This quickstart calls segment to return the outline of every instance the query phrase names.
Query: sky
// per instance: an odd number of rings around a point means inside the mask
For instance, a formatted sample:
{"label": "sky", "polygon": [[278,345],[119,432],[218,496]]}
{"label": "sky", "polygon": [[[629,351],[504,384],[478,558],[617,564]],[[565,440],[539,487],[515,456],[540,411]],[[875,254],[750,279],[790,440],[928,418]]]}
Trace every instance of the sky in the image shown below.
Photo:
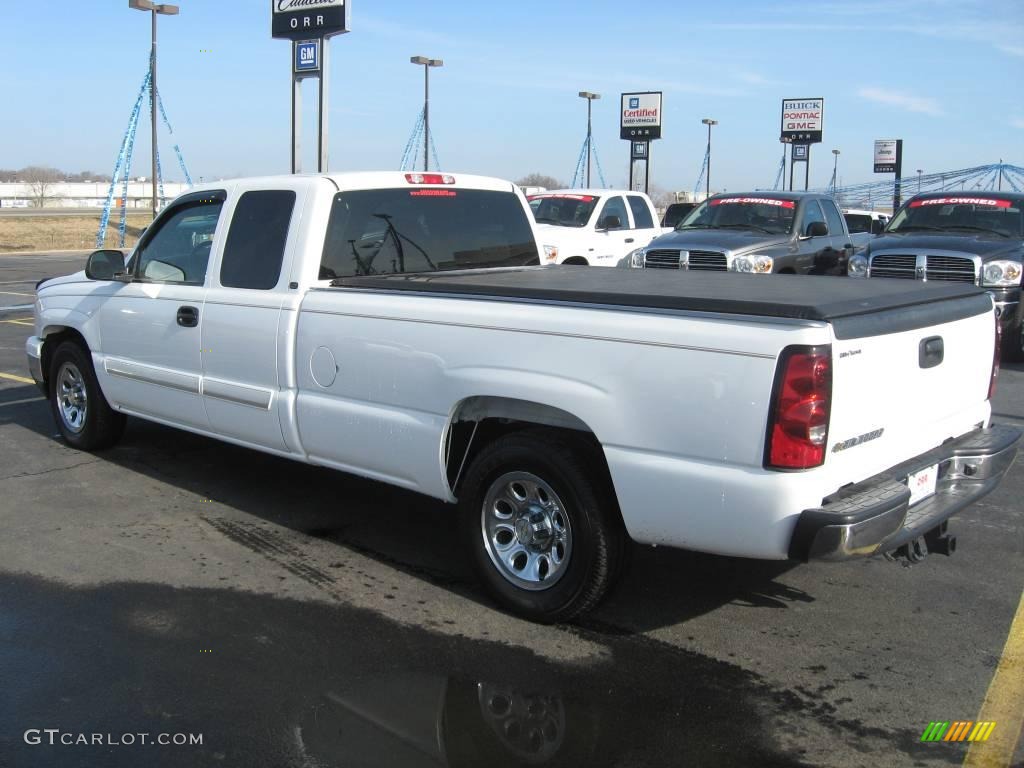
{"label": "sky", "polygon": [[[810,186],[828,185],[836,148],[841,185],[884,179],[872,175],[872,147],[875,138],[903,138],[905,176],[1004,162],[1024,166],[1024,0],[818,0],[808,3],[736,0],[720,2],[489,2],[353,0],[349,32],[330,40],[329,117],[330,171],[397,169],[423,103],[423,69],[408,63],[412,54],[444,59],[444,67],[431,70],[431,127],[442,169],[517,179],[533,171],[571,182],[586,132],[586,102],[576,94],[583,89],[603,95],[593,104],[594,143],[607,185],[626,186],[630,143],[619,139],[619,94],[630,91],[664,91],[663,139],[652,144],[651,182],[665,190],[694,190],[708,140],[704,117],[718,120],[712,135],[712,189],[735,191],[773,186],[782,154],[779,133],[782,98],[824,97],[824,141],[811,149]],[[110,174],[148,64],[151,18],[119,0],[44,3],[2,0],[0,15],[0,169],[40,165]],[[290,43],[271,38],[269,0],[178,0],[181,15],[159,17],[158,87],[175,133],[172,139],[161,124],[159,143],[166,180],[181,180],[171,147],[177,141],[194,179],[286,173],[290,170]],[[303,84],[303,169],[315,170],[316,83]],[[141,119],[132,176],[149,175],[149,115]]]}

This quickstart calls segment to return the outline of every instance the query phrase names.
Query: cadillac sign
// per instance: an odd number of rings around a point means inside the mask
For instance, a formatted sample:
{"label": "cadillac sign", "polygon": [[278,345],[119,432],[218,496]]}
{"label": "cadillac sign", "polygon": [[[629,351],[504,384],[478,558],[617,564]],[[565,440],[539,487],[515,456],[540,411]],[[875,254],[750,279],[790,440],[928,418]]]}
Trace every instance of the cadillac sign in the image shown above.
{"label": "cadillac sign", "polygon": [[272,38],[298,40],[307,40],[315,38],[325,38],[348,31],[348,0],[271,0],[272,12]]}

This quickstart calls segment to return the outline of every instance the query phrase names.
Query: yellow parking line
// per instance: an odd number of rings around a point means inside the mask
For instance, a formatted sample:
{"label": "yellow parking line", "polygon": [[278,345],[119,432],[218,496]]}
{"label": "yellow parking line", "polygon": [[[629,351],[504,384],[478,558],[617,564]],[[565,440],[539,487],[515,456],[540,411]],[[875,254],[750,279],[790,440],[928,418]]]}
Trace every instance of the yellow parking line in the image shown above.
{"label": "yellow parking line", "polygon": [[34,322],[29,319],[15,319],[13,320],[6,320],[0,321],[4,323],[16,324],[26,326],[33,326]]}
{"label": "yellow parking line", "polygon": [[29,297],[36,295],[34,294],[24,293],[4,291],[0,291],[0,295],[24,296]]}
{"label": "yellow parking line", "polygon": [[982,721],[994,721],[996,725],[988,741],[971,743],[963,764],[964,768],[1003,768],[1010,765],[1024,725],[1024,594],[1022,594],[1007,640],[977,720]]}
{"label": "yellow parking line", "polygon": [[19,376],[13,374],[9,374],[0,372],[0,379],[10,380],[15,381],[21,383],[31,384],[35,383],[31,378],[27,378]]}

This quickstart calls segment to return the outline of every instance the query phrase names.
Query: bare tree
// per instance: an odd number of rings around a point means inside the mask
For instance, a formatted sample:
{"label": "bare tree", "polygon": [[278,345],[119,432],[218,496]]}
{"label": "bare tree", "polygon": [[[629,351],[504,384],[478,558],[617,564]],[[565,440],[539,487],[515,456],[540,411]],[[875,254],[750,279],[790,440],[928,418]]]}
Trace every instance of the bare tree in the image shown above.
{"label": "bare tree", "polygon": [[60,171],[47,167],[31,166],[23,169],[19,172],[19,177],[29,186],[29,196],[35,207],[44,208],[47,201],[58,197],[54,192],[54,185],[63,180],[63,175]]}
{"label": "bare tree", "polygon": [[649,195],[657,209],[662,210],[676,201],[674,193],[652,183],[649,188]]}
{"label": "bare tree", "polygon": [[531,173],[515,182],[522,187],[542,187],[546,189],[555,189],[566,188],[566,184],[553,177],[537,173]]}

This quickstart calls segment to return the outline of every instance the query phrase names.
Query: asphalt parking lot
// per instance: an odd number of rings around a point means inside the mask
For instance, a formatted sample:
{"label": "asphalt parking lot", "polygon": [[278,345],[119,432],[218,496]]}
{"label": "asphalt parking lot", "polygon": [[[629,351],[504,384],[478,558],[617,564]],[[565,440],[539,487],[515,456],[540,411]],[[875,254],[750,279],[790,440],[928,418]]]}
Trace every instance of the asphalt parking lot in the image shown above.
{"label": "asphalt parking lot", "polygon": [[[120,445],[99,455],[78,453],[57,440],[49,408],[27,377],[23,347],[35,281],[82,268],[83,254],[0,257],[0,766],[113,765],[233,766],[772,765],[873,766],[1024,765],[1024,744],[1011,753],[1022,723],[1004,719],[1024,702],[1024,669],[1002,659],[1024,588],[1024,464],[1019,460],[1000,489],[950,522],[960,546],[954,557],[933,556],[911,569],[878,559],[836,565],[757,562],[638,547],[625,583],[581,626],[538,627],[496,611],[473,585],[445,506],[410,493],[132,419]],[[930,721],[986,720],[998,723],[986,745],[920,741]],[[995,419],[1024,426],[1024,365],[1002,368]],[[199,737],[202,743],[141,744],[143,734]],[[46,728],[72,735],[73,744],[49,743]]]}

